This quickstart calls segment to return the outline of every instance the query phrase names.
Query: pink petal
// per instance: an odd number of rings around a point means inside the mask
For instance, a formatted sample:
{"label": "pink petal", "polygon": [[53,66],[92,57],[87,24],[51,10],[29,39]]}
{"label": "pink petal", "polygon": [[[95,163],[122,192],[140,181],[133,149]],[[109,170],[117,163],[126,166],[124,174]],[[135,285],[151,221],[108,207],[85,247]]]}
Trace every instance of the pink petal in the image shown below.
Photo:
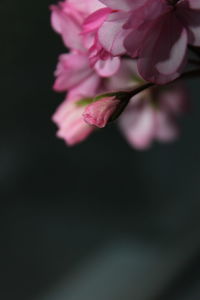
{"label": "pink petal", "polygon": [[60,106],[55,113],[52,118],[58,127],[57,136],[60,138],[64,139],[67,144],[71,146],[81,142],[87,138],[94,130],[94,128],[88,125],[83,121],[82,114],[84,110],[84,107],[76,106],[75,102],[70,101],[69,102],[67,98]]}
{"label": "pink petal", "polygon": [[100,76],[103,77],[109,77],[115,74],[118,70],[120,66],[120,61],[119,57],[115,57],[109,56],[111,57],[105,60],[101,60],[99,59],[95,65],[95,69]]}
{"label": "pink petal", "polygon": [[68,92],[68,98],[73,100],[74,99],[78,99],[90,97],[93,97],[100,92],[101,84],[101,79],[94,71],[91,75],[78,85],[72,89]]}
{"label": "pink petal", "polygon": [[64,91],[72,88],[79,84],[90,76],[93,72],[94,71],[90,68],[88,59],[87,55],[78,53],[69,53],[71,54],[66,54],[60,55],[59,60],[59,62],[55,74],[57,78],[54,84],[54,89],[57,91]]}
{"label": "pink petal", "polygon": [[133,30],[137,30],[141,26],[143,26],[143,29],[150,26],[152,21],[154,21],[171,10],[171,6],[167,5],[167,1],[149,0],[148,0],[146,4],[133,11],[128,21],[125,25],[124,28],[128,29],[129,27]]}
{"label": "pink petal", "polygon": [[99,40],[102,46],[110,53],[115,56],[120,55],[126,53],[126,49],[124,47],[124,41],[126,37],[130,31],[125,29],[123,29],[123,26],[126,22],[129,16],[129,14],[119,12],[121,13],[115,13],[111,14],[101,27],[99,30],[98,34]]}
{"label": "pink petal", "polygon": [[[151,106],[148,103],[138,108],[134,106],[134,98],[132,99],[133,103],[130,103],[130,104],[119,119],[119,125],[128,142],[129,142],[132,147],[143,150],[144,149],[146,149],[150,147],[153,141],[155,135],[156,127],[156,123],[155,112]],[[143,101],[142,97],[139,101]]]}
{"label": "pink petal", "polygon": [[180,4],[177,11],[177,13],[179,18],[187,29],[189,34],[189,43],[195,46],[200,46],[200,8],[199,11],[196,11],[188,8],[188,6],[184,5],[184,2]]}
{"label": "pink petal", "polygon": [[200,10],[200,1],[198,0],[184,0],[184,2],[188,3],[190,8],[193,9]]}
{"label": "pink petal", "polygon": [[185,65],[185,60],[187,52],[187,47],[188,37],[186,29],[181,24],[176,17],[174,13],[169,13],[157,21],[151,29],[144,43],[140,52],[140,57],[138,63],[138,68],[141,75],[145,80],[157,83],[158,84],[164,84],[177,78],[183,69]]}
{"label": "pink petal", "polygon": [[81,24],[79,20],[80,16],[77,17],[76,11],[72,11],[72,13],[66,14],[62,9],[62,7],[52,5],[51,8],[52,12],[51,19],[52,26],[57,33],[61,34],[61,35],[65,45],[70,48],[77,49],[82,49],[82,38],[80,34],[81,32]]}
{"label": "pink petal", "polygon": [[86,15],[88,15],[101,8],[105,6],[98,0],[68,0],[68,3],[72,4],[76,9],[82,12]]}
{"label": "pink petal", "polygon": [[124,42],[125,49],[126,49],[128,53],[131,57],[135,58],[140,55],[139,54],[141,49],[142,48],[147,35],[148,35],[149,31],[149,26],[139,29],[135,30],[133,30],[128,34]]}
{"label": "pink petal", "polygon": [[100,27],[103,23],[107,17],[111,12],[111,9],[107,8],[103,8],[99,10],[90,15],[89,16],[85,21],[84,24],[84,33],[89,32],[94,32],[98,29],[100,28]]}
{"label": "pink petal", "polygon": [[161,90],[159,94],[159,104],[160,110],[164,111],[172,116],[178,116],[189,111],[189,97],[188,92],[185,85],[181,82],[179,80],[179,82],[171,84],[167,87],[161,88]]}
{"label": "pink petal", "polygon": [[178,138],[179,134],[179,130],[177,125],[174,121],[169,115],[162,111],[158,111],[156,115],[156,124],[157,122],[156,130],[156,137],[158,141],[165,142],[169,142],[173,141]]}
{"label": "pink petal", "polygon": [[127,90],[131,88],[133,88],[144,82],[142,78],[140,76],[138,72],[136,61],[132,59],[124,58],[121,61],[120,67],[117,73],[106,81],[106,88],[110,91]]}
{"label": "pink petal", "polygon": [[115,10],[120,10],[129,11],[142,5],[149,0],[100,0],[102,3],[111,8]]}

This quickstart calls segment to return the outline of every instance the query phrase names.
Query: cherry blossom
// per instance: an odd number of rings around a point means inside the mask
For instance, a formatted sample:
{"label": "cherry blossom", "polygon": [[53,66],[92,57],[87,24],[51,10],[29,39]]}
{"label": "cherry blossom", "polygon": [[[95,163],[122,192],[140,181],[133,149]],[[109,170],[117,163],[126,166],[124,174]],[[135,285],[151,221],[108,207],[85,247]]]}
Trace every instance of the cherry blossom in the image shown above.
{"label": "cherry blossom", "polygon": [[100,1],[114,11],[105,21],[99,30],[99,40],[103,47],[109,52],[114,55],[120,55],[126,53],[133,57],[138,57],[138,68],[141,75],[145,80],[160,84],[164,84],[171,81],[180,76],[186,64],[188,51],[187,50],[188,43],[195,46],[200,46],[200,1],[196,0],[159,0],[133,1],[128,1],[120,0],[116,1],[108,0],[102,0]]}
{"label": "cherry blossom", "polygon": [[62,139],[70,146],[80,143],[86,139],[98,128],[103,128],[116,119],[121,132],[131,146],[139,150],[148,149],[154,141],[165,142],[174,141],[179,135],[180,131],[178,118],[188,111],[188,96],[184,83],[176,78],[187,78],[187,75],[200,75],[200,70],[196,69],[183,73],[188,61],[188,44],[198,58],[189,61],[199,67],[200,49],[200,0],[194,0],[66,0],[51,6],[51,23],[53,28],[61,37],[68,50],[59,56],[58,62],[55,73],[55,81],[53,87],[54,91],[66,93],[65,98],[56,111],[52,118],[57,127],[57,136]]}

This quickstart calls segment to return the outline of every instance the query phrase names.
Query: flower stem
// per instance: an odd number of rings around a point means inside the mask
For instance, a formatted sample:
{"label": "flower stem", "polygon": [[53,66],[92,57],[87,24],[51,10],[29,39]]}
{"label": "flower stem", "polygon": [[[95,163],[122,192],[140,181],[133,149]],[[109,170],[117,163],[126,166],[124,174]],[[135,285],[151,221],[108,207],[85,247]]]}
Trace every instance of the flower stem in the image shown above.
{"label": "flower stem", "polygon": [[[104,97],[115,97],[121,100],[122,101],[122,105],[120,110],[116,115],[111,118],[110,122],[115,120],[115,119],[119,117],[119,116],[124,110],[127,106],[132,98],[133,97],[141,92],[142,92],[148,89],[148,88],[157,87],[161,86],[154,83],[145,83],[145,84],[138,86],[138,87],[131,90],[119,91],[103,94],[98,95],[95,99],[95,101],[97,101]],[[162,86],[166,86],[179,80],[185,79],[196,78],[200,77],[200,69],[195,69],[186,72],[176,79]]]}
{"label": "flower stem", "polygon": [[[158,86],[160,86],[153,83],[146,83],[142,85],[134,89],[135,90],[120,92],[116,93],[116,94],[120,93],[124,93],[125,94],[131,98],[141,92],[149,88]],[[166,84],[167,85],[168,85],[182,79],[188,79],[193,78],[200,77],[200,69],[194,69],[196,70],[191,70],[184,73],[179,77],[173,81]]]}

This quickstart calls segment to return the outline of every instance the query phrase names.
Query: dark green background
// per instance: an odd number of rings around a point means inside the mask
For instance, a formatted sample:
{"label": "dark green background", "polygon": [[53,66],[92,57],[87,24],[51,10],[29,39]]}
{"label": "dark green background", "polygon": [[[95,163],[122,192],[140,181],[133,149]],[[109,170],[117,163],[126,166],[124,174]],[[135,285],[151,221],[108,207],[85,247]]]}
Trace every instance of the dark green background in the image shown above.
{"label": "dark green background", "polygon": [[114,126],[97,133],[84,143],[74,148],[67,148],[62,141],[55,138],[56,128],[49,119],[57,106],[62,100],[63,96],[52,92],[53,74],[58,54],[63,52],[64,48],[59,38],[50,28],[48,7],[52,1],[43,0],[27,1],[1,0],[0,5],[1,14],[0,21],[0,59],[1,75],[0,88],[1,106],[0,131],[1,135],[0,144],[1,225],[0,254],[0,299],[5,300],[18,299],[22,300],[37,299],[38,295],[50,289],[53,284],[60,281],[64,275],[70,276],[71,272],[108,242],[122,239],[143,241],[149,245],[160,245],[171,250],[175,244],[180,253],[185,252],[181,242],[189,237],[192,251],[188,256],[188,260],[171,278],[163,290],[158,292],[156,299],[168,300],[175,299],[200,300],[200,288],[196,290],[200,277],[200,258],[199,254],[200,228],[200,142],[199,134],[200,124],[200,92],[199,79],[188,84],[192,98],[192,110],[182,123],[182,138],[172,145],[155,145],[149,152],[137,152],[131,149]]}

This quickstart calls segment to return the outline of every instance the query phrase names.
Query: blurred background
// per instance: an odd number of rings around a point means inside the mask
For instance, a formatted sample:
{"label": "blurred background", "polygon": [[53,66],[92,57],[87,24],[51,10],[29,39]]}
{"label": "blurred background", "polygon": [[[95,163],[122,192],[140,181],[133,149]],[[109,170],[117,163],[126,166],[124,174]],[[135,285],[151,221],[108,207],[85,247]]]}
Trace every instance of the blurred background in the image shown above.
{"label": "blurred background", "polygon": [[168,145],[155,145],[150,151],[138,152],[131,149],[113,125],[95,134],[84,143],[73,148],[67,148],[64,142],[55,138],[56,128],[50,119],[55,109],[63,99],[63,95],[56,94],[52,91],[53,75],[58,55],[65,50],[60,39],[50,28],[48,8],[52,1],[1,0],[0,6],[1,14],[0,22],[1,42],[0,50],[1,70],[1,107],[0,130],[1,134],[0,153],[1,228],[0,233],[0,299],[5,300],[142,300],[200,300],[200,143],[199,137],[200,123],[200,90],[198,80],[188,81],[192,102],[192,110],[182,122],[182,137],[175,143]]}

